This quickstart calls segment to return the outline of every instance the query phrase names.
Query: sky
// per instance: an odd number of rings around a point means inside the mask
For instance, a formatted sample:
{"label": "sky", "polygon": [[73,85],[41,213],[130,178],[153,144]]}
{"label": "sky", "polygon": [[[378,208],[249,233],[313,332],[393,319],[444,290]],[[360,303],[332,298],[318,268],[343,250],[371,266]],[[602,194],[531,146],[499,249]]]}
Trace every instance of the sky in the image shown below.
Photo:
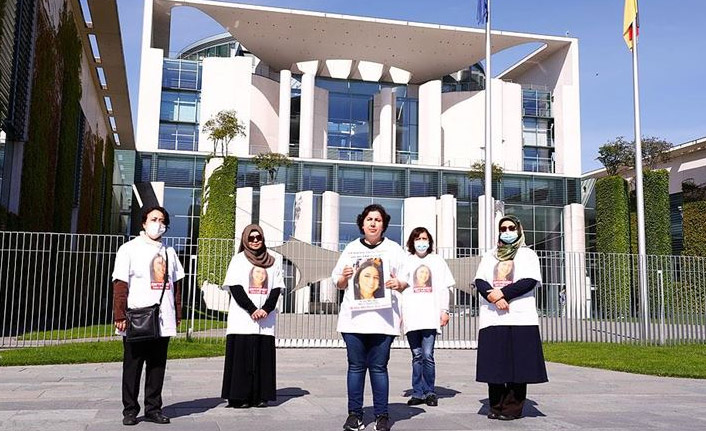
{"label": "sky", "polygon": [[[620,136],[634,139],[633,88],[631,55],[622,38],[623,0],[492,0],[492,29],[578,38],[579,44],[582,171],[587,172],[602,167],[595,159],[600,146]],[[706,36],[703,32],[703,20],[706,15],[706,0],[639,0],[640,34],[638,45],[641,124],[642,136],[656,136],[678,145],[706,136]],[[257,1],[249,0],[241,3],[437,24],[476,27],[476,0],[438,2],[426,0],[275,0]],[[136,125],[143,0],[118,0],[118,4],[133,120]],[[178,8],[173,11],[171,51],[177,52],[187,45],[204,37],[224,32],[222,28],[209,17],[194,9]],[[500,67],[524,53],[516,50],[493,62],[493,76],[502,71]]]}

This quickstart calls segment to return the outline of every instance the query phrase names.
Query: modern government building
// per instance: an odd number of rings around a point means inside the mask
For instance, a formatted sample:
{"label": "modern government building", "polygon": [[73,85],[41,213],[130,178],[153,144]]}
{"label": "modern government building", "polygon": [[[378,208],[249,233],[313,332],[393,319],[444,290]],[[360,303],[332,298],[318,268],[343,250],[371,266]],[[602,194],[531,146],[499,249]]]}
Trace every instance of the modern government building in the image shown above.
{"label": "modern government building", "polygon": [[[360,236],[354,220],[365,204],[382,203],[393,217],[386,236],[400,243],[415,226],[424,225],[434,234],[438,246],[451,256],[462,256],[483,245],[482,216],[483,186],[480,180],[468,178],[473,163],[484,161],[485,88],[492,84],[492,161],[504,169],[501,181],[492,185],[496,211],[518,216],[525,226],[527,243],[537,250],[585,251],[584,209],[581,200],[581,155],[578,39],[503,31],[492,31],[492,53],[524,48],[527,54],[491,79],[484,72],[485,32],[481,29],[362,17],[201,0],[145,0],[138,111],[134,151],[118,151],[124,181],[113,190],[122,197],[121,230],[136,233],[139,205],[155,199],[172,213],[171,236],[197,239],[204,166],[214,146],[201,126],[221,110],[235,110],[246,134],[231,141],[229,153],[239,158],[236,231],[252,221],[262,224],[269,242],[285,241],[291,237],[332,248]],[[195,42],[175,55],[169,45],[174,8],[194,7],[223,26],[225,33]],[[293,162],[272,181],[251,162],[255,155],[269,152],[287,154]]]}

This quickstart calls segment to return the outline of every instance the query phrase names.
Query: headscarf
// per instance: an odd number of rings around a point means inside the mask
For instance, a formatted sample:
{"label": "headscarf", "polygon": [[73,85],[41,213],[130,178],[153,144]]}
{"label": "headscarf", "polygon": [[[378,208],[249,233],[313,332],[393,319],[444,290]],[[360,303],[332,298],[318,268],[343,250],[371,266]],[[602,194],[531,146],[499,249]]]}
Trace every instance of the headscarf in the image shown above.
{"label": "headscarf", "polygon": [[[239,252],[243,252],[248,261],[254,265],[259,267],[268,268],[273,265],[275,260],[273,256],[268,253],[266,248],[264,234],[260,226],[256,224],[250,224],[243,230]],[[256,250],[249,248],[248,238],[251,234],[257,232],[262,236],[262,246]]]}
{"label": "headscarf", "polygon": [[500,227],[504,221],[511,221],[517,228],[518,237],[512,244],[506,244],[500,240],[500,235],[498,235],[498,240],[496,254],[497,260],[502,261],[513,260],[519,248],[525,245],[524,232],[520,221],[517,217],[510,215],[502,217],[499,221],[498,226]]}

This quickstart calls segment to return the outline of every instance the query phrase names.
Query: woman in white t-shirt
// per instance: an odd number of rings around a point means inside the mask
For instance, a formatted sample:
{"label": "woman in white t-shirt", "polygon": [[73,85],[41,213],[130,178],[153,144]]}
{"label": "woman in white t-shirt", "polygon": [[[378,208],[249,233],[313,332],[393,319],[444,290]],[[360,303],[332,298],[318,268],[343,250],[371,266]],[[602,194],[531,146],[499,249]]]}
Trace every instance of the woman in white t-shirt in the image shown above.
{"label": "woman in white t-shirt", "polygon": [[[400,331],[400,303],[398,291],[404,286],[396,279],[404,257],[403,251],[397,243],[383,237],[391,218],[380,204],[368,205],[358,216],[356,221],[363,238],[353,241],[345,247],[332,273],[332,280],[338,288],[345,291],[338,317],[337,331],[341,333],[346,344],[348,367],[347,375],[348,417],[343,427],[345,431],[358,431],[363,429],[363,399],[366,371],[370,372],[375,420],[375,431],[385,431],[389,429],[388,401],[389,397],[389,378],[387,369],[392,341]],[[374,283],[384,283],[382,289]],[[362,282],[361,278],[369,279]]]}
{"label": "woman in white t-shirt", "polygon": [[281,291],[285,287],[282,272],[281,262],[268,252],[262,228],[252,223],[243,230],[239,252],[231,259],[224,281],[224,288],[231,292],[233,299],[230,303],[228,315],[225,363],[221,397],[228,400],[227,407],[240,408],[255,407],[267,407],[269,401],[276,400],[276,356],[275,341],[276,307]]}
{"label": "woman in white t-shirt", "polygon": [[412,354],[412,395],[407,404],[412,406],[426,403],[429,407],[438,405],[438,399],[435,390],[435,371],[434,348],[436,336],[441,333],[441,327],[446,326],[449,320],[448,308],[449,302],[449,289],[456,283],[444,259],[433,252],[434,241],[429,231],[423,227],[413,229],[406,244],[409,255],[405,261],[402,273],[407,286],[402,292],[402,308],[403,326]]}
{"label": "woman in white t-shirt", "polygon": [[548,381],[543,354],[534,294],[534,289],[541,285],[541,271],[538,257],[534,251],[525,246],[523,229],[519,219],[513,216],[504,216],[499,221],[499,235],[497,247],[484,255],[477,270],[475,285],[481,297],[480,310],[476,380],[488,383],[489,401],[489,419],[512,420],[522,416],[528,383],[542,383]]}
{"label": "woman in white t-shirt", "polygon": [[145,421],[163,424],[169,423],[170,419],[162,414],[162,400],[161,395],[166,365],[169,338],[176,335],[176,329],[181,319],[181,281],[184,277],[184,271],[174,249],[163,244],[162,237],[169,225],[169,213],[162,207],[151,207],[142,212],[142,231],[139,236],[121,246],[116,255],[115,266],[112,276],[114,289],[113,298],[114,321],[117,333],[124,336],[127,325],[125,314],[127,308],[136,308],[148,306],[161,302],[160,309],[160,338],[155,341],[128,342],[123,338],[124,349],[122,383],[123,425],[135,425],[140,408],[138,401],[141,371],[146,363],[145,398]]}

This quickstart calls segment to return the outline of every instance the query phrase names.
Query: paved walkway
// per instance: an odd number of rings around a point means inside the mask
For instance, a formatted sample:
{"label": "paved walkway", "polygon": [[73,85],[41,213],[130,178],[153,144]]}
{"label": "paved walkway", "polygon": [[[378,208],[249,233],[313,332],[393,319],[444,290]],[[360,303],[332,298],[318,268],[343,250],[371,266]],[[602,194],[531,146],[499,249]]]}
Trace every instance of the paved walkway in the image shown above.
{"label": "paved walkway", "polygon": [[[172,425],[159,425],[142,422],[131,429],[121,425],[120,380],[120,363],[0,368],[0,430],[72,431],[77,430],[155,430],[174,431],[265,430],[269,431],[340,430],[346,415],[345,377],[346,362],[344,349],[278,349],[278,400],[270,408],[238,410],[224,408],[224,401],[219,399],[223,358],[175,360],[169,362],[164,392],[165,413],[172,417]],[[485,418],[486,386],[474,381],[476,351],[437,350],[437,384],[440,401],[439,407],[409,407],[405,404],[410,385],[410,356],[407,351],[395,349],[390,364],[391,385],[390,410],[394,430],[539,430],[568,429],[611,430],[706,430],[706,380],[663,378],[581,368],[550,363],[548,367],[550,383],[529,387],[524,419],[508,422],[492,421]],[[371,407],[366,407],[366,431],[373,430]],[[369,387],[366,392],[366,406],[372,405]]]}

